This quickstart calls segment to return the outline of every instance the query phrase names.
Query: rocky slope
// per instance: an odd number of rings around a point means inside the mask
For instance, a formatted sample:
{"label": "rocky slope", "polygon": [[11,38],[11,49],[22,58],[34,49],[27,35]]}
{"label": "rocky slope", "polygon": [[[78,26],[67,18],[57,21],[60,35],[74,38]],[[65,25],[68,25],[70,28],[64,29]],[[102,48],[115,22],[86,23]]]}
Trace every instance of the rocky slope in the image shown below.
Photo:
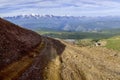
{"label": "rocky slope", "polygon": [[19,27],[18,26],[11,23],[2,19],[0,19],[0,80],[120,80],[120,53],[115,51],[109,50],[105,48],[99,47],[91,47],[93,48],[87,47],[78,47],[74,45],[69,44],[61,40],[57,40],[50,38],[41,36],[29,30],[24,29]]}

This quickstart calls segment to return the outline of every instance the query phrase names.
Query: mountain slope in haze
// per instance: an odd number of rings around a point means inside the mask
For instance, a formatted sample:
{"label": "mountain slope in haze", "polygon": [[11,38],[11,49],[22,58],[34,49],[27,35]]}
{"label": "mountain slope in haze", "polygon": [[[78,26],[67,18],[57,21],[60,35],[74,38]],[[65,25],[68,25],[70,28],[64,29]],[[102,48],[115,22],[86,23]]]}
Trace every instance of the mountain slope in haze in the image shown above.
{"label": "mountain slope in haze", "polygon": [[62,31],[60,30],[65,31],[84,31],[82,32],[91,31],[99,31],[105,29],[113,29],[120,28],[120,17],[114,17],[110,16],[102,17],[83,17],[85,16],[81,17],[67,16],[59,16],[47,15],[43,16],[39,15],[17,15],[19,16],[8,17],[4,17],[4,19],[6,19],[14,23],[29,29],[36,30],[34,31],[39,30],[53,30]]}
{"label": "mountain slope in haze", "polygon": [[[68,44],[68,43],[61,40],[57,40],[50,38],[41,36],[33,32],[19,27],[2,19],[0,19],[0,38],[1,36],[0,45],[1,49],[0,50],[0,56],[1,54],[0,62],[3,64],[0,64],[0,80],[119,80],[120,78],[120,53],[115,51],[109,50],[105,48],[99,47],[95,47],[89,48],[91,47],[78,47],[74,45]],[[19,34],[15,34],[18,32],[19,30]],[[25,42],[23,43],[21,45],[21,42]],[[11,61],[8,63],[9,59]],[[5,44],[3,46],[2,42],[3,43]],[[10,42],[9,44],[6,42]],[[22,48],[20,47],[18,46],[22,46]],[[16,51],[19,50],[19,52]],[[1,37],[4,36],[3,38]]]}

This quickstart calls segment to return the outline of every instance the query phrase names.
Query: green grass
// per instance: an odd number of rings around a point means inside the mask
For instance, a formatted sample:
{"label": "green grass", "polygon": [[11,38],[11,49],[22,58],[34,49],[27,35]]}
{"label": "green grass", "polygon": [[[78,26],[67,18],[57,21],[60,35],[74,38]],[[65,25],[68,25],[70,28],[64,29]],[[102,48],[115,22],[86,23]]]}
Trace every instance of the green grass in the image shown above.
{"label": "green grass", "polygon": [[83,47],[88,46],[93,46],[95,42],[94,40],[90,39],[81,39],[77,41],[77,45],[82,47],[85,46]]}
{"label": "green grass", "polygon": [[115,33],[115,34],[108,32],[75,32],[61,31],[35,31],[38,33],[42,35],[51,37],[55,38],[66,39],[78,39],[76,40],[81,39],[98,39],[96,40],[102,39],[109,38],[114,36],[118,34]]}
{"label": "green grass", "polygon": [[106,40],[107,42],[107,43],[106,47],[110,49],[117,50],[119,50],[120,52],[120,37],[114,37]]}

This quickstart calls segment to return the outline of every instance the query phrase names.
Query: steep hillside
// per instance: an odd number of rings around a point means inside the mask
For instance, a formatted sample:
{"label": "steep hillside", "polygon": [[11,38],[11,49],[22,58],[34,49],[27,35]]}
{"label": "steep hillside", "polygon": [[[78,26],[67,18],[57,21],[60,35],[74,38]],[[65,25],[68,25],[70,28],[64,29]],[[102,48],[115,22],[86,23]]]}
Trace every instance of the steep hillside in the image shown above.
{"label": "steep hillside", "polygon": [[21,28],[16,25],[2,19],[0,19],[0,60],[1,58],[0,64],[0,68],[2,68],[7,65],[15,61],[20,59],[22,57],[26,55],[27,55],[27,53],[37,46],[41,41],[41,36],[37,34],[32,31]]}
{"label": "steep hillside", "polygon": [[105,48],[99,47],[91,47],[93,48],[87,47],[78,47],[74,45],[69,44],[61,40],[57,40],[50,38],[41,36],[31,31],[24,29],[21,28],[15,25],[4,20],[0,19],[0,38],[1,36],[0,43],[0,80],[120,80],[120,53],[115,51],[109,50]]}

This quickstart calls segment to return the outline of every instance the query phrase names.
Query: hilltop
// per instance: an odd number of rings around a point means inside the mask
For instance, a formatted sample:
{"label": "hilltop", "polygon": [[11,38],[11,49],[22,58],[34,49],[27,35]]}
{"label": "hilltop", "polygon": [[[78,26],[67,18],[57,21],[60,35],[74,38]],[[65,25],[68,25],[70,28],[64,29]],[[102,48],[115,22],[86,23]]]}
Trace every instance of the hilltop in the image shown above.
{"label": "hilltop", "polygon": [[61,40],[42,36],[30,30],[25,29],[20,27],[5,20],[1,19],[0,20],[0,69],[0,80],[119,80],[120,78],[120,52],[115,51],[107,49],[108,48],[98,47],[79,47],[75,45],[70,44]]}

